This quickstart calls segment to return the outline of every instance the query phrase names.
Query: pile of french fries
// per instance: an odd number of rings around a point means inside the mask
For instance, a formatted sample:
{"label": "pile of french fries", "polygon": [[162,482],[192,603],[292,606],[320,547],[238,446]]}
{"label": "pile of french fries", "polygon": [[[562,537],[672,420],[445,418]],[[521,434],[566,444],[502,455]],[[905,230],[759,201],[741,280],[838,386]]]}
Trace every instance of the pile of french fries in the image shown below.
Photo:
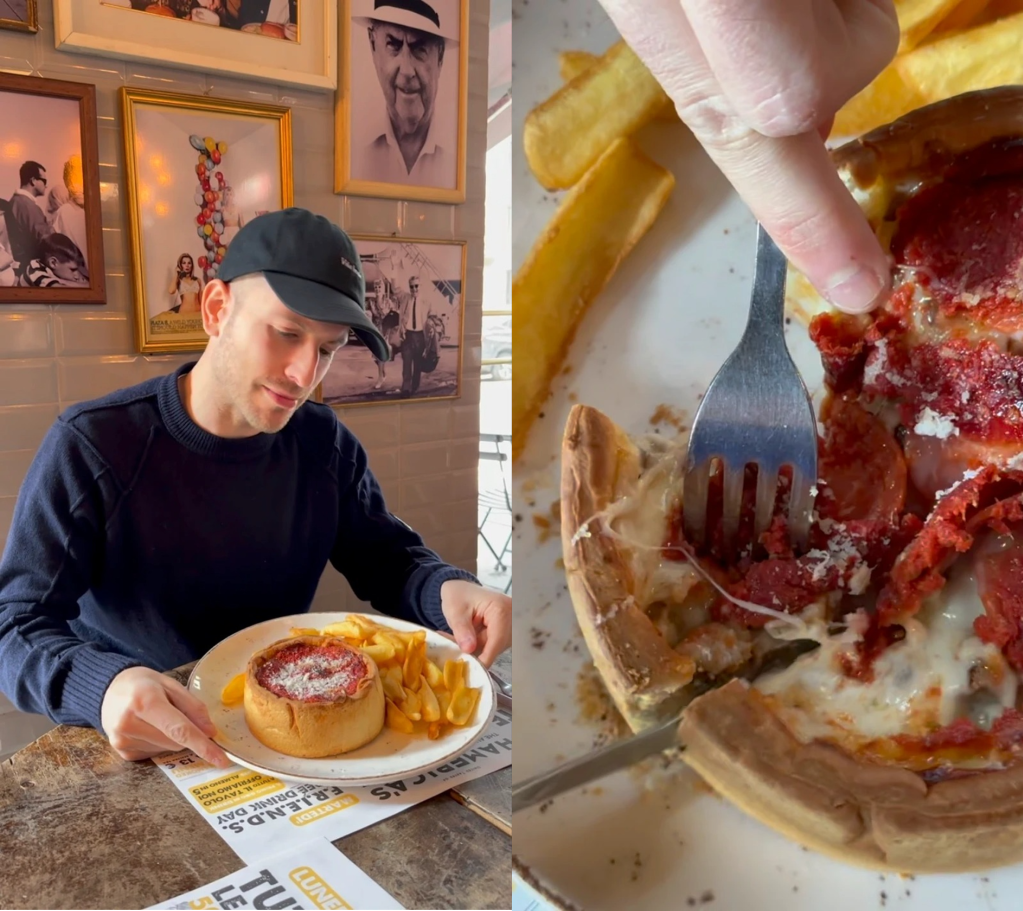
{"label": "pile of french fries", "polygon": [[[674,187],[675,177],[644,155],[630,137],[653,120],[677,119],[672,103],[643,64],[620,40],[600,56],[577,50],[564,50],[558,57],[563,86],[528,114],[522,136],[527,161],[538,182],[549,190],[569,190],[514,278],[513,458],[517,458],[563,364],[580,322],[620,264],[655,222]],[[895,0],[900,30],[899,51],[891,64],[836,114],[831,137],[851,139],[920,107],[967,91],[1023,82],[1023,0]]]}
{"label": "pile of french fries", "polygon": [[1023,0],[895,0],[900,30],[900,44],[895,58],[868,86],[855,96],[837,113],[832,130],[832,137],[853,138],[898,118],[919,107],[969,91],[1023,82]]}
{"label": "pile of french fries", "polygon": [[[462,659],[447,659],[442,668],[427,655],[426,630],[407,632],[379,624],[362,615],[351,615],[343,621],[326,625],[322,629],[293,627],[289,632],[290,636],[329,636],[338,638],[372,658],[378,668],[385,695],[385,725],[404,734],[424,734],[431,740],[439,739],[453,727],[464,727],[472,722],[481,694],[481,688],[468,686],[468,662]],[[238,705],[243,701],[245,672],[233,677],[222,691],[222,703],[228,706]]]}

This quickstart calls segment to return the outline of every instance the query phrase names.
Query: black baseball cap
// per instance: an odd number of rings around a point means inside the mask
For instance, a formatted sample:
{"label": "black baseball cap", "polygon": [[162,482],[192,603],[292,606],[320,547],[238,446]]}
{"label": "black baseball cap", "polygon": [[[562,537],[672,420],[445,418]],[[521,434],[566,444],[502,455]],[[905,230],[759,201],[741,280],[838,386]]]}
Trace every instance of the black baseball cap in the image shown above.
{"label": "black baseball cap", "polygon": [[260,215],[245,224],[231,241],[216,276],[226,282],[253,273],[262,273],[273,291],[287,307],[299,315],[318,321],[349,325],[378,360],[390,360],[389,346],[366,312],[365,281],[358,252],[349,236],[327,218],[297,206]]}

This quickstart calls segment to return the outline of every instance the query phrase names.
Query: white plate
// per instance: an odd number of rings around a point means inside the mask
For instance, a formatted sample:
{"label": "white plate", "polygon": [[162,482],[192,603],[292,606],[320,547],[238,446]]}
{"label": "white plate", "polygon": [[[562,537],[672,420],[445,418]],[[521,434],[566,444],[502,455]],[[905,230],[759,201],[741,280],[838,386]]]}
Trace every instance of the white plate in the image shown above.
{"label": "white plate", "polygon": [[[263,745],[252,735],[246,723],[242,706],[225,707],[219,698],[223,688],[236,674],[243,672],[252,654],[287,636],[292,627],[322,628],[353,615],[347,612],[325,612],[282,617],[251,626],[223,640],[201,658],[191,673],[187,688],[204,702],[219,733],[213,740],[238,764],[273,777],[303,783],[364,786],[398,780],[435,767],[465,750],[484,732],[495,712],[495,691],[487,671],[475,657],[462,653],[454,643],[434,631],[427,630],[427,651],[432,660],[442,663],[449,658],[464,658],[468,663],[468,685],[482,688],[473,723],[463,728],[451,728],[439,740],[430,740],[424,735],[406,735],[386,727],[375,740],[353,752],[323,759],[306,759],[288,756]],[[415,631],[422,627],[389,617],[372,615],[373,622],[404,631]]]}
{"label": "white plate", "polygon": [[[517,601],[514,624],[518,643],[543,645],[516,649],[515,681],[519,715],[533,721],[516,727],[516,782],[592,748],[596,728],[581,720],[575,685],[588,657],[567,596],[557,537],[541,543],[530,514],[547,512],[558,496],[556,451],[572,399],[598,407],[631,432],[650,432],[653,410],[664,402],[693,415],[699,395],[738,340],[746,318],[755,249],[755,225],[751,215],[687,131],[679,125],[656,124],[641,132],[641,146],[676,175],[677,187],[662,216],[622,266],[587,317],[569,353],[570,373],[560,378],[515,472],[516,529],[515,548]],[[598,909],[785,909],[789,911],[857,911],[880,907],[926,911],[998,910],[1020,907],[1023,866],[982,875],[919,876],[912,880],[857,869],[807,852],[720,799],[699,790],[688,772],[671,777],[622,772],[589,789],[557,798],[545,809],[516,814],[514,847],[518,869],[537,882],[558,906]],[[595,0],[538,3],[514,0],[515,55],[513,259],[516,269],[556,206],[556,199],[533,180],[521,151],[522,122],[529,109],[559,87],[557,52],[565,49],[605,50],[618,36]],[[819,357],[803,331],[793,324],[788,343],[812,391],[820,385]]]}

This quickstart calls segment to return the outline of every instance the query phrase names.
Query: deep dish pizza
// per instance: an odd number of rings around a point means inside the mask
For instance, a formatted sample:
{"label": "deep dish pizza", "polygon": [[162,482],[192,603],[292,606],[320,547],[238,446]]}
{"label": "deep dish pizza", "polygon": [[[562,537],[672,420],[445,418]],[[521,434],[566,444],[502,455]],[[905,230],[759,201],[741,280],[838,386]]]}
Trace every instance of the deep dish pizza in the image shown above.
{"label": "deep dish pizza", "polygon": [[[636,731],[682,712],[683,757],[713,786],[748,812],[809,847],[857,864],[908,872],[982,869],[1023,860],[1023,471],[1023,87],[972,93],[922,109],[835,151],[834,160],[893,262],[893,292],[884,306],[866,316],[846,316],[799,295],[826,372],[815,514],[808,551],[792,552],[784,523],[785,491],[780,492],[776,519],[765,535],[727,556],[714,534],[699,552],[683,537],[682,468],[685,449],[656,437],[633,439],[597,410],[578,404],[572,411],[563,441],[561,510],[565,567],[573,604],[595,664],[623,716]],[[751,528],[755,484],[746,483],[745,528]],[[763,671],[783,651],[791,657],[787,667]]]}

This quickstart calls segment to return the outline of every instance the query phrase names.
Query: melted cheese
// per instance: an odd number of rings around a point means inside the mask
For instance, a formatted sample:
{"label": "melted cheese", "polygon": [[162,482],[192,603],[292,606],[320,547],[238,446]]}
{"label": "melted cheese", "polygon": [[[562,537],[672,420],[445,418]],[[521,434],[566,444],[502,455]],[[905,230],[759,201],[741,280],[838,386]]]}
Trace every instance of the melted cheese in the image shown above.
{"label": "melted cheese", "polygon": [[783,671],[766,675],[755,683],[757,689],[774,697],[778,710],[788,726],[803,742],[818,738],[836,740],[850,746],[897,734],[922,734],[967,715],[971,667],[976,663],[1004,669],[997,692],[990,694],[1002,708],[1015,705],[1018,677],[1007,668],[997,647],[980,641],[973,633],[973,620],[984,612],[972,572],[965,566],[952,574],[946,586],[927,601],[916,618],[905,622],[906,638],[885,650],[874,663],[874,679],[867,683],[845,676],[841,669],[842,656],[855,648],[846,636],[830,639]]}

